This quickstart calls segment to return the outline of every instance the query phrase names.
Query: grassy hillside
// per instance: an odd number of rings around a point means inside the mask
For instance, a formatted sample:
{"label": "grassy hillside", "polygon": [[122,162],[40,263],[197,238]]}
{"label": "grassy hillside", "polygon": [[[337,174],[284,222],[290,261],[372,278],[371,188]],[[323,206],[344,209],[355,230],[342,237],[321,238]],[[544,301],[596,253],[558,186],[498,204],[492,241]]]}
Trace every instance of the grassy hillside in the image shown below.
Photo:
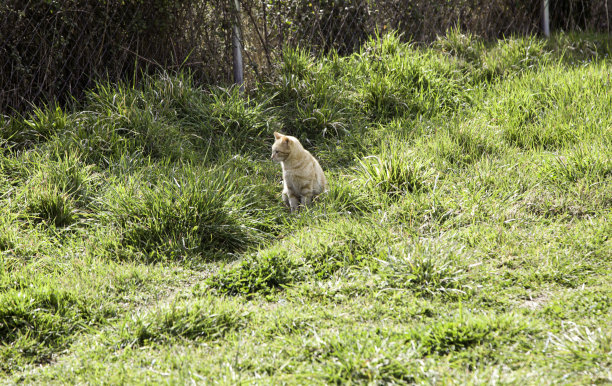
{"label": "grassy hillside", "polygon": [[[277,76],[243,97],[232,89],[195,87],[187,75],[153,77],[141,85],[101,84],[89,93],[86,101],[69,109],[46,105],[26,117],[2,118],[0,128],[0,372],[5,382],[84,383],[204,382],[229,383],[493,383],[604,383],[612,381],[612,85],[611,40],[600,36],[558,36],[548,42],[534,38],[513,38],[488,44],[452,30],[428,48],[402,43],[393,34],[371,41],[353,56],[314,59],[304,50],[286,51]],[[320,160],[331,186],[312,208],[293,216],[281,205],[281,167],[268,159],[274,130],[294,135]]]}

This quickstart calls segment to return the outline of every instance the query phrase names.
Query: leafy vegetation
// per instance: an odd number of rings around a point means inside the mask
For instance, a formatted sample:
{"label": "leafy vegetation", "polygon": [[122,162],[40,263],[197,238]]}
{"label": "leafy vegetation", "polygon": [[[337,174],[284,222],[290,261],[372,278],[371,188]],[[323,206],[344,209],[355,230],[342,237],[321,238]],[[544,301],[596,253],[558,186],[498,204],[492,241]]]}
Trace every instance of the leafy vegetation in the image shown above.
{"label": "leafy vegetation", "polygon": [[[2,117],[0,128],[0,372],[7,383],[406,383],[604,383],[612,381],[611,345],[612,308],[612,108],[610,51],[605,38],[592,35],[559,35],[548,41],[528,37],[486,42],[453,29],[428,47],[402,43],[394,33],[372,39],[353,55],[314,57],[305,50],[287,50],[275,76],[243,96],[234,88],[201,88],[184,74],[154,76],[139,85],[99,84],[81,105],[40,107],[27,117]],[[274,130],[296,135],[321,162],[330,183],[330,190],[316,199],[314,205],[292,216],[281,204],[281,168],[268,159]]]}

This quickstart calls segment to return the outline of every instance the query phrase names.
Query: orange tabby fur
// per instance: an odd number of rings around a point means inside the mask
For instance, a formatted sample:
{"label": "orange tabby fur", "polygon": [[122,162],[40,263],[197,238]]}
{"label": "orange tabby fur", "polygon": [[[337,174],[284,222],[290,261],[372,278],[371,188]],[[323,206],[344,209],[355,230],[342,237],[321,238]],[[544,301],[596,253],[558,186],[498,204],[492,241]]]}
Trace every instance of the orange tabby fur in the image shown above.
{"label": "orange tabby fur", "polygon": [[309,205],[312,201],[313,197],[323,192],[327,189],[327,182],[322,169],[317,160],[306,150],[302,146],[298,139],[292,136],[285,136],[274,131],[275,141],[272,147],[272,159],[277,162],[281,163],[283,174],[283,188],[282,197],[285,204],[290,207],[292,212],[296,211],[299,205]]}

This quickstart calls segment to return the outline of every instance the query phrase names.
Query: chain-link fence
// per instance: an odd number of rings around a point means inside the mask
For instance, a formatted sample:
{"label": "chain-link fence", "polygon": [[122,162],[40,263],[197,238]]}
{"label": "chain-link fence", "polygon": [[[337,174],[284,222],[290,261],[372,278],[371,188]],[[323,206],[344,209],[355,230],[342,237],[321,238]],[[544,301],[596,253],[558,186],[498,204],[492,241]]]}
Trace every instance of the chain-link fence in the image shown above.
{"label": "chain-link fence", "polygon": [[[226,84],[232,81],[232,26],[237,19],[241,25],[245,73],[247,82],[264,79],[273,72],[285,46],[303,46],[316,54],[334,49],[342,55],[355,51],[371,35],[396,29],[404,39],[419,42],[430,42],[452,26],[488,39],[518,34],[534,33],[540,29],[541,0],[242,0],[240,17],[236,18],[232,0],[3,0],[0,4],[0,113],[9,114],[26,110],[33,104],[52,101],[64,102],[73,97],[79,99],[98,81],[137,81],[144,74],[160,70],[172,71],[181,70],[190,71],[195,80],[203,84]],[[609,0],[550,0],[553,29],[610,32]]]}

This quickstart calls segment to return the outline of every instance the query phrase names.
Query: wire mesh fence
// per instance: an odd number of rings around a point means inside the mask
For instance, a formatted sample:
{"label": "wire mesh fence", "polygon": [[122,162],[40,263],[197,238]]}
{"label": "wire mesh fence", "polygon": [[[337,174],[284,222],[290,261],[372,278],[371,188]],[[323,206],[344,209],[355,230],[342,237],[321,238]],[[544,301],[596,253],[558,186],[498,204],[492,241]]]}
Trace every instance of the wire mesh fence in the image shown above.
{"label": "wire mesh fence", "polygon": [[142,74],[162,69],[168,70],[189,69],[199,81],[212,83],[230,80],[225,68],[231,53],[226,50],[230,12],[223,0],[189,0],[177,2],[160,0],[5,0],[0,5],[0,104],[2,112],[26,110],[32,103],[55,100],[61,103],[72,97],[81,98],[85,90],[93,87],[96,81],[107,80],[115,81],[124,80],[137,81]]}
{"label": "wire mesh fence", "polygon": [[[237,20],[241,26],[244,63],[247,82],[264,79],[273,72],[285,46],[301,46],[317,54],[335,50],[341,55],[353,53],[372,35],[392,30],[402,34],[402,39],[428,43],[451,27],[457,27],[487,39],[538,32],[542,0],[241,0],[241,12],[238,18],[230,0],[4,0],[0,5],[0,113],[8,114],[25,111],[35,104],[53,101],[64,103],[72,98],[79,99],[99,81],[127,81],[136,83],[145,74],[157,71],[189,71],[197,82],[204,84],[229,84],[232,80],[232,27]],[[609,0],[550,0],[553,29],[610,32]]]}

